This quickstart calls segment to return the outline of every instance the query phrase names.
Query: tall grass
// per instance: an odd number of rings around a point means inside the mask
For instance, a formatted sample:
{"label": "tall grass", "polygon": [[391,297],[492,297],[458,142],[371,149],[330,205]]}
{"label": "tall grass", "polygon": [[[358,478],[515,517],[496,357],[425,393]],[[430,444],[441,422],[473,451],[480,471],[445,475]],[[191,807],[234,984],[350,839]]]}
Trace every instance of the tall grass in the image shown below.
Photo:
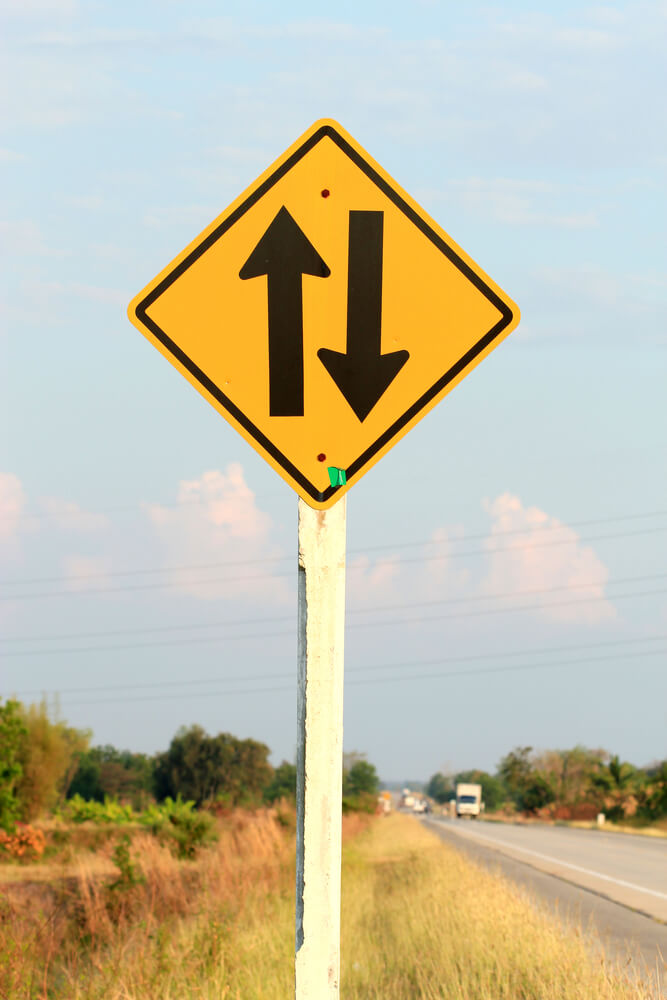
{"label": "tall grass", "polygon": [[[294,837],[274,812],[239,814],[224,822],[217,846],[204,850],[197,861],[180,861],[146,833],[136,838],[113,883],[82,862],[77,878],[60,885],[24,887],[7,892],[0,913],[0,998],[6,1000],[283,1000],[293,993],[294,882]],[[431,1000],[641,1000],[649,991],[624,981],[596,956],[583,936],[561,926],[504,881],[477,868],[409,818],[398,816],[371,822],[354,817],[346,819],[347,840],[344,850],[342,1000]]]}
{"label": "tall grass", "polygon": [[407,817],[397,816],[348,848],[343,939],[343,997],[348,998],[419,998],[423,1000],[608,1000],[635,1000],[653,995],[649,986],[632,982],[602,959],[594,939],[561,923],[510,882],[475,865]]}

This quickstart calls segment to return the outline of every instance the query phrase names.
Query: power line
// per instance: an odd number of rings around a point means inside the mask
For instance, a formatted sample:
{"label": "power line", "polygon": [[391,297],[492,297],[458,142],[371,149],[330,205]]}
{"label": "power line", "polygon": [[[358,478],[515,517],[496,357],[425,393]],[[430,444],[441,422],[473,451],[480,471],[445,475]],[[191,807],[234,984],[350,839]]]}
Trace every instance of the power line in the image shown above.
{"label": "power line", "polygon": [[[608,656],[595,657],[574,661],[563,661],[559,663],[508,665],[501,667],[493,667],[425,674],[408,675],[397,677],[366,678],[350,681],[349,685],[356,686],[368,684],[378,685],[397,682],[430,680],[454,677],[468,677],[486,674],[500,674],[510,672],[530,672],[557,667],[561,668],[594,663],[603,663],[624,659],[624,654]],[[180,700],[186,697],[219,697],[242,694],[266,694],[284,691],[294,691],[296,685],[292,684],[267,688],[253,688],[220,690],[192,693],[181,693],[174,695],[157,695],[135,696],[131,698],[116,698],[73,701],[67,702],[70,707],[74,706],[151,701]],[[667,655],[667,649],[646,651],[634,654],[635,657],[648,657],[658,655]],[[274,675],[278,680],[280,675]]]}
{"label": "power line", "polygon": [[[505,600],[516,597],[581,589],[597,586],[614,586],[622,584],[643,582],[667,577],[667,573],[655,574],[620,578],[613,580],[598,580],[547,588],[533,588],[516,591],[493,593],[409,603],[403,603],[352,609],[347,611],[348,615],[374,613],[434,606],[495,600]],[[120,635],[156,633],[235,626],[281,623],[293,620],[293,615],[287,615],[261,618],[233,619],[223,621],[191,625],[177,625],[148,627],[95,632],[60,634],[45,636],[8,637],[5,642],[38,641],[57,641],[65,639],[96,638]],[[0,654],[0,657],[32,654],[24,651],[10,651]],[[78,651],[78,650],[57,650],[52,652]],[[124,648],[117,646],[111,648]]]}
{"label": "power line", "polygon": [[[172,509],[184,509],[201,507],[216,501],[216,497],[204,499],[192,499],[176,501],[146,501],[140,504],[124,505],[93,511],[88,511],[84,509],[66,509],[46,511],[41,513],[11,514],[0,515],[0,522],[21,519],[32,521],[43,521],[62,518],[94,518],[105,517],[111,514],[140,512],[149,507],[156,507]],[[279,496],[285,496],[286,493],[273,492],[257,494],[251,491],[253,500],[261,500]]]}
{"label": "power line", "polygon": [[[404,661],[393,663],[373,664],[347,668],[347,672],[352,673],[421,666],[434,666],[452,663],[459,664],[491,659],[505,659],[509,657],[544,655],[566,652],[651,643],[667,639],[667,633],[639,637],[601,641],[591,643],[521,649],[502,652],[471,654],[444,660],[440,658],[416,661]],[[134,690],[165,687],[188,687],[211,683],[224,683],[246,681],[262,681],[286,678],[292,675],[270,673],[224,677],[219,676],[172,681],[161,681],[126,684],[99,685],[91,687],[62,688],[45,691],[41,689],[23,690],[14,693],[18,696],[28,696],[48,694],[68,694],[91,693],[120,690]]]}
{"label": "power line", "polygon": [[[139,584],[79,591],[63,590],[50,591],[27,594],[5,595],[0,596],[0,601],[12,601],[38,599],[52,597],[85,597],[100,594],[132,592],[157,589],[164,589],[201,584],[250,582],[258,580],[273,580],[294,576],[295,570],[286,572],[238,576],[208,577],[192,580],[182,580]],[[633,537],[667,530],[667,525],[635,531],[591,536],[587,538],[580,537],[566,540],[491,548],[480,548],[446,553],[446,555],[423,556],[405,559],[385,560],[382,564],[386,566],[436,561],[478,554],[493,555],[499,553],[583,543],[587,544],[594,541]],[[186,567],[180,569],[140,571],[146,573],[183,572]],[[367,568],[362,566],[349,566],[348,571],[357,571]],[[443,544],[432,541],[424,544]],[[204,567],[192,567],[193,571]],[[207,568],[215,568],[213,563]],[[263,563],[270,560],[257,560]]]}
{"label": "power line", "polygon": [[[460,538],[428,539],[408,542],[388,543],[348,550],[348,555],[360,554],[387,549],[405,549],[472,541],[489,540],[510,536],[525,535],[537,532],[551,534],[567,530],[572,526],[587,526],[621,521],[642,519],[667,515],[667,510],[599,519],[587,519],[554,526],[514,529],[501,532],[486,532],[470,535]],[[285,555],[251,559],[218,561],[213,563],[142,569],[135,568],[127,570],[108,572],[80,573],[65,578],[61,575],[57,576],[26,578],[13,578],[0,580],[0,586],[28,585],[77,580],[103,579],[141,575],[155,575],[167,573],[216,569],[220,568],[283,562],[294,557]],[[667,525],[648,529],[658,531],[667,529]]]}
{"label": "power line", "polygon": [[[388,621],[382,621],[366,623],[354,623],[349,628],[386,627],[404,624],[423,623],[463,618],[484,616],[530,610],[548,610],[552,608],[590,604],[603,602],[610,599],[605,596],[601,596],[569,601],[564,601],[523,605],[505,608],[458,613],[453,615],[442,615],[414,618],[392,619]],[[612,595],[614,600],[651,596],[667,592],[667,588],[659,588],[646,591]]]}
{"label": "power line", "polygon": [[[21,519],[36,522],[64,518],[69,518],[73,519],[105,517],[117,513],[131,513],[142,512],[148,507],[156,507],[180,510],[197,509],[216,501],[215,497],[201,498],[176,501],[147,501],[137,504],[116,506],[94,511],[89,511],[82,509],[67,509],[44,511],[40,513],[10,514],[0,515],[0,522]],[[667,511],[661,511],[607,517],[602,519],[576,521],[568,522],[572,524],[602,523],[646,517],[664,515]],[[287,496],[284,490],[280,492],[276,491],[257,493],[250,491],[253,501]]]}
{"label": "power line", "polygon": [[[160,640],[142,643],[135,643],[81,647],[69,647],[64,649],[11,651],[1,655],[5,657],[18,657],[97,652],[118,652],[133,649],[186,645],[186,646],[230,641],[258,640],[288,636],[294,637],[294,628],[282,631],[263,633],[256,632],[243,634]],[[387,621],[356,622],[346,626],[346,629],[388,627],[413,624],[420,624],[448,620],[534,610],[545,610],[568,606],[576,606],[602,602],[611,599],[605,596],[600,596],[575,600],[523,605],[505,608],[489,609],[451,614],[403,618],[393,618]],[[612,595],[614,600],[645,597],[667,592],[667,588],[659,588],[646,591]]]}

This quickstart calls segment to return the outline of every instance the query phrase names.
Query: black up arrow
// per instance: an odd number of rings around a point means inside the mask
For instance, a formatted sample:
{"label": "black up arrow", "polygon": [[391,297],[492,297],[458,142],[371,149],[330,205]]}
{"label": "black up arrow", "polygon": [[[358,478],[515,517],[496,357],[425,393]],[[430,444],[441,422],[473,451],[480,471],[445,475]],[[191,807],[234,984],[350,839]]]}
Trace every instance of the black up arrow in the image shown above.
{"label": "black up arrow", "polygon": [[269,390],[271,416],[304,416],[303,318],[302,311],[302,274],[329,277],[330,270],[284,206],[282,207],[239,272],[240,279],[248,279],[264,275],[268,276]]}
{"label": "black up arrow", "polygon": [[349,219],[347,330],[347,353],[342,353],[325,348],[318,349],[318,356],[359,419],[363,422],[409,358],[409,351],[403,350],[381,355],[382,272],[383,268],[383,212],[371,211],[350,211]]}

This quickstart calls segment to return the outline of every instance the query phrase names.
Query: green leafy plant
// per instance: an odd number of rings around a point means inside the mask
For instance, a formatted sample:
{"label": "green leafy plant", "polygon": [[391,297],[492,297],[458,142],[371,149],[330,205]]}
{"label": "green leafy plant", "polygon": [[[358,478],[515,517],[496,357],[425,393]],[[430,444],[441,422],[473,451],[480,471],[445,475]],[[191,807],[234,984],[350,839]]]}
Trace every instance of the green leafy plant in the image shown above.
{"label": "green leafy plant", "polygon": [[139,816],[140,823],[149,828],[153,834],[166,841],[180,858],[193,858],[200,847],[215,839],[214,820],[208,813],[196,810],[194,801],[182,801],[179,796],[175,801],[168,796],[161,805],[152,805]]}
{"label": "green leafy plant", "polygon": [[0,706],[0,828],[12,832],[21,812],[21,806],[18,791],[23,774],[21,755],[27,736],[27,730],[21,716],[21,706],[19,702],[11,700]]}
{"label": "green leafy plant", "polygon": [[104,802],[88,801],[76,794],[63,806],[59,813],[62,818],[74,823],[91,822],[97,824],[108,824],[123,825],[137,821],[138,817],[130,805],[121,804],[113,798],[105,797]]}
{"label": "green leafy plant", "polygon": [[106,887],[112,892],[125,892],[145,883],[145,877],[137,868],[131,856],[130,850],[131,840],[129,834],[124,834],[114,848],[112,855],[114,863],[119,871],[117,878]]}

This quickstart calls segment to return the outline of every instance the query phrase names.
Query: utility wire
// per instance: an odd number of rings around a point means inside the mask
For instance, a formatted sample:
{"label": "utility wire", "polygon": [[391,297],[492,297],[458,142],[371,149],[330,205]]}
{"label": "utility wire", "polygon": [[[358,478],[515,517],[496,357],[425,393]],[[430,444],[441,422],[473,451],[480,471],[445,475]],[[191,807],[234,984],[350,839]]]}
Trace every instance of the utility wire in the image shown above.
{"label": "utility wire", "polygon": [[[499,532],[487,532],[470,535],[460,538],[429,539],[396,543],[387,543],[348,550],[348,555],[362,554],[373,551],[415,548],[472,541],[493,540],[509,536],[526,535],[534,533],[544,533],[551,534],[567,530],[572,526],[586,526],[655,517],[667,515],[667,511],[662,511],[620,516],[611,518],[582,520],[554,526],[550,526],[515,529]],[[66,578],[61,575],[56,576],[25,578],[13,578],[0,580],[0,586],[28,585],[79,580],[103,579],[141,575],[155,575],[176,572],[185,572],[251,565],[283,562],[294,558],[290,555],[251,559],[218,561],[211,563],[140,569],[135,568],[121,571],[86,573],[75,574]],[[667,529],[667,525],[654,527],[649,531],[659,531]],[[485,549],[481,551],[496,551]]]}
{"label": "utility wire", "polygon": [[[30,600],[51,597],[85,597],[100,594],[133,592],[146,590],[175,588],[187,585],[248,582],[259,580],[275,580],[279,578],[293,577],[295,571],[286,572],[237,576],[215,577],[170,581],[76,591],[68,590],[47,591],[27,594],[5,595],[0,596],[0,601]],[[387,559],[382,562],[386,566],[436,561],[477,554],[492,555],[498,553],[583,543],[587,544],[594,541],[638,536],[667,530],[667,525],[630,532],[616,533],[553,542],[547,542],[491,548],[483,548],[459,551],[443,555],[425,556],[402,559]],[[347,571],[364,570],[365,566],[349,566]],[[147,572],[164,572],[160,570]]]}
{"label": "utility wire", "polygon": [[[666,640],[667,633],[641,637],[601,641],[593,643],[531,648],[498,652],[475,654],[445,659],[440,658],[414,661],[407,661],[347,667],[345,673],[370,672],[381,670],[475,662],[482,660],[554,654],[566,652],[624,646],[632,646]],[[127,684],[100,685],[89,687],[62,688],[47,690],[42,689],[22,690],[13,693],[20,697],[50,694],[70,694],[93,693],[121,690],[135,690],[166,687],[183,687],[198,686],[203,684],[275,680],[291,675],[267,674],[244,674],[228,677],[219,676],[171,681],[165,680]]]}
{"label": "utility wire", "polygon": [[[515,591],[476,595],[419,602],[382,605],[348,610],[347,616],[459,604],[463,604],[507,599],[538,594],[544,594],[581,589],[597,586],[611,586],[667,578],[667,573],[620,578],[613,580],[598,580],[547,588],[534,588]],[[259,618],[237,619],[194,625],[177,625],[148,628],[65,634],[37,637],[10,637],[6,642],[34,641],[108,637],[116,635],[157,633],[187,630],[270,624],[292,621],[294,615]],[[133,645],[127,646],[108,646],[45,650],[12,650],[0,653],[1,658],[64,652],[95,651],[106,649],[138,648]],[[176,640],[187,644],[189,639]],[[613,599],[614,595],[609,595],[609,599]]]}
{"label": "utility wire", "polygon": [[[9,657],[18,657],[97,652],[114,652],[145,648],[195,645],[231,641],[260,640],[285,636],[294,636],[294,627],[290,629],[267,633],[255,632],[236,635],[228,635],[162,640],[148,642],[80,647],[46,650],[13,651],[1,655]],[[420,624],[448,620],[534,610],[546,610],[568,606],[576,606],[602,602],[611,599],[605,596],[574,600],[523,605],[505,608],[489,609],[451,614],[401,618],[393,618],[387,621],[356,622],[346,626],[346,630],[362,628],[385,628],[403,625]],[[659,588],[646,591],[625,593],[612,595],[614,601],[632,598],[641,598],[667,592],[667,588]]]}
{"label": "utility wire", "polygon": [[[594,663],[604,663],[617,660],[625,659],[625,654],[609,656],[595,657],[579,660],[555,663],[512,665],[424,674],[416,674],[397,677],[377,677],[354,680],[348,683],[353,686],[371,684],[375,686],[386,683],[421,681],[455,677],[466,677],[499,674],[518,671],[529,672],[553,668],[564,668]],[[69,706],[122,703],[126,704],[146,701],[181,700],[185,697],[195,698],[212,697],[224,697],[241,694],[266,694],[294,690],[294,683],[267,688],[242,688],[170,695],[156,694],[126,698],[115,698],[73,701],[68,702]],[[633,654],[637,657],[648,657],[658,655],[667,655],[667,649],[646,651]]]}
{"label": "utility wire", "polygon": [[[216,498],[195,498],[177,501],[147,501],[137,504],[116,506],[94,511],[89,511],[82,509],[68,509],[45,511],[38,513],[27,513],[20,515],[23,519],[35,522],[66,518],[74,519],[104,517],[118,513],[134,513],[143,511],[147,508],[154,507],[181,510],[196,509],[214,502]],[[667,511],[658,511],[644,514],[625,515],[610,517],[588,522],[582,521],[569,523],[601,523],[638,517],[655,516],[667,513]],[[285,489],[281,492],[275,491],[259,493],[251,492],[253,501],[287,496]],[[18,519],[16,514],[2,514],[0,518],[0,522]]]}

